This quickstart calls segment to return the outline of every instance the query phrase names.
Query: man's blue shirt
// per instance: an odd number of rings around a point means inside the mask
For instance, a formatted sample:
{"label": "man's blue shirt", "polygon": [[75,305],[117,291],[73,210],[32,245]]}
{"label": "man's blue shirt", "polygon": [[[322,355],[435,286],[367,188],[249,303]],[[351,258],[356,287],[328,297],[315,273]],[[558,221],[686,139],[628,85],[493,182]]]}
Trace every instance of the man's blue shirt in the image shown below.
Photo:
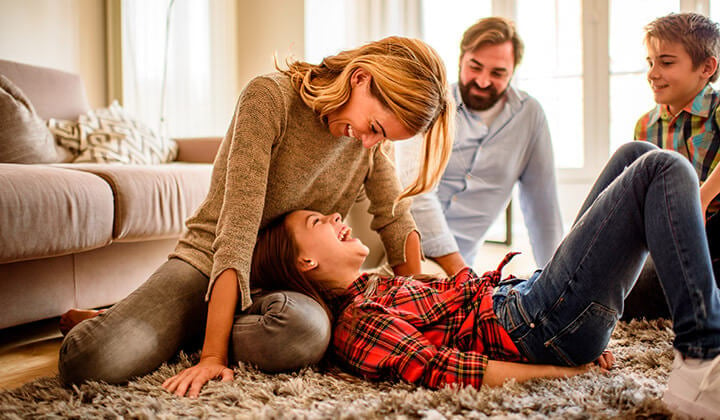
{"label": "man's blue shirt", "polygon": [[[562,238],[563,230],[558,200],[552,146],[546,117],[539,103],[524,92],[511,87],[506,91],[504,106],[488,127],[478,114],[467,109],[462,102],[458,86],[454,84],[452,89],[457,105],[456,132],[450,161],[436,189],[413,199],[412,212],[421,234],[424,253],[430,257],[438,257],[459,251],[468,264],[472,264],[489,228],[510,200],[515,183],[519,184],[520,203],[536,262],[541,267],[549,260]],[[396,144],[399,176],[406,186],[417,176],[420,137]]]}

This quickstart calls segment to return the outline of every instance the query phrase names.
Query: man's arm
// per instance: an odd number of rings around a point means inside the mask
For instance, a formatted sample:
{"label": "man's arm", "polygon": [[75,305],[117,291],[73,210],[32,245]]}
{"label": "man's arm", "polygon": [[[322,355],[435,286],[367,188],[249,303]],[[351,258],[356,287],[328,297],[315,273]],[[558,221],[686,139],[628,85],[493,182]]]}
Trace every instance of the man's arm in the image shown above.
{"label": "man's arm", "polygon": [[531,144],[527,164],[520,177],[520,202],[536,262],[541,268],[549,261],[563,237],[563,228],[557,191],[553,152],[549,130],[546,118],[538,103],[535,118],[535,136]]}

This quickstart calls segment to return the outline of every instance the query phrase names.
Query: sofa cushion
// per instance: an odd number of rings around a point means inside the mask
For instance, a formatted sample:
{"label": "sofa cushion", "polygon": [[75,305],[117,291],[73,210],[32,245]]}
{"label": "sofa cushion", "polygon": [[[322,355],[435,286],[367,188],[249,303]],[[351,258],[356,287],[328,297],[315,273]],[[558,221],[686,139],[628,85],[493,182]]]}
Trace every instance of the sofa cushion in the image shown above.
{"label": "sofa cushion", "polygon": [[112,188],[115,199],[115,215],[113,237],[115,241],[134,241],[177,237],[183,230],[185,221],[204,200],[209,189],[212,165],[205,164],[173,163],[158,165],[67,164],[60,164],[55,166],[93,173],[105,179]]}
{"label": "sofa cushion", "polygon": [[65,155],[62,148],[57,148],[53,136],[46,126],[44,121],[37,115],[31,103],[22,91],[4,76],[0,74],[0,145],[0,162],[15,163],[46,163],[63,161]]}
{"label": "sofa cushion", "polygon": [[0,245],[0,263],[4,263],[63,255],[104,246],[111,242],[113,215],[113,192],[104,180],[91,174],[43,165],[0,164]]}

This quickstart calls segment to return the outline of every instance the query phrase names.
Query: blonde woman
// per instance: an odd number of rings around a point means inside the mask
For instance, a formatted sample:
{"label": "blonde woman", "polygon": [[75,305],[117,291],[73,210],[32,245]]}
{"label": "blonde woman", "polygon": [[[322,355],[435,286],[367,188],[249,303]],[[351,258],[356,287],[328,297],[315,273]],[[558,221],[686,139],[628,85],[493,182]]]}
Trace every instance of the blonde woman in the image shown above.
{"label": "blonde woman", "polygon": [[[320,360],[329,342],[331,324],[317,302],[293,292],[252,296],[249,278],[252,254],[259,229],[278,216],[292,210],[310,208],[320,212],[346,214],[363,188],[372,203],[373,228],[381,235],[392,267],[398,275],[418,273],[421,259],[419,240],[406,197],[426,191],[435,184],[446,164],[450,150],[454,107],[448,91],[444,65],[435,51],[419,40],[394,36],[325,58],[318,66],[302,62],[289,63],[286,70],[252,79],[240,96],[230,127],[215,160],[210,190],[204,202],[186,222],[187,228],[169,259],[141,287],[125,299],[103,313],[70,310],[60,323],[69,331],[60,350],[59,373],[67,384],[96,379],[116,384],[151,371],[204,336],[200,362],[166,381],[162,386],[178,395],[197,396],[203,385],[213,378],[232,379],[231,361],[247,361],[269,371],[294,369]],[[405,140],[417,133],[425,133],[423,167],[416,181],[402,192],[392,162],[392,149],[385,140]]]}

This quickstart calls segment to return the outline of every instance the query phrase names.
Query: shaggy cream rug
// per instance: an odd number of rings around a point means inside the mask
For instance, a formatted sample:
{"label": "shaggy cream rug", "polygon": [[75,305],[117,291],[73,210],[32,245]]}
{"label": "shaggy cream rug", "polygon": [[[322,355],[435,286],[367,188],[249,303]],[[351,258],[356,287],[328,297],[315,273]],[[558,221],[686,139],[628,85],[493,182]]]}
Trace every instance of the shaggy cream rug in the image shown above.
{"label": "shaggy cream rug", "polygon": [[559,380],[535,380],[525,384],[507,383],[501,388],[450,387],[434,391],[406,383],[368,382],[343,373],[333,366],[310,368],[291,374],[265,374],[249,366],[241,365],[236,368],[234,381],[229,383],[211,382],[197,399],[177,398],[164,391],[160,386],[165,379],[191,364],[193,358],[182,355],[172,364],[163,366],[153,373],[121,386],[93,383],[70,388],[62,387],[57,378],[43,378],[13,390],[0,393],[0,418],[19,419],[24,418],[89,417],[166,418],[184,417],[197,418],[313,418],[364,419],[381,418],[426,419],[503,417],[508,418],[665,418],[671,415],[660,400],[667,378],[672,358],[671,341],[673,334],[667,320],[618,323],[610,347],[617,359],[617,364],[609,373],[591,372],[574,378]]}

